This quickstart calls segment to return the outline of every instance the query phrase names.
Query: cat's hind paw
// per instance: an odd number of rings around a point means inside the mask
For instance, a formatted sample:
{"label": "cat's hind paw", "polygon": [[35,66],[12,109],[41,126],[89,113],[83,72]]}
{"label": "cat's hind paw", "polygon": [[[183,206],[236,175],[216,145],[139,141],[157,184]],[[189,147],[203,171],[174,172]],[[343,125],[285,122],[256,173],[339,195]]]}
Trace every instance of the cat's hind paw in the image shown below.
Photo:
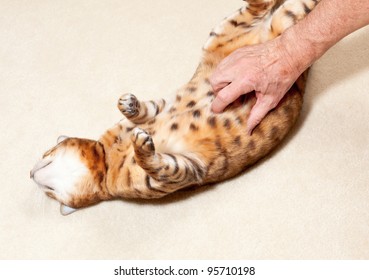
{"label": "cat's hind paw", "polygon": [[128,93],[129,94],[124,94],[119,98],[118,103],[118,107],[121,112],[128,118],[134,117],[135,116],[139,114],[140,103],[137,99],[135,95]]}

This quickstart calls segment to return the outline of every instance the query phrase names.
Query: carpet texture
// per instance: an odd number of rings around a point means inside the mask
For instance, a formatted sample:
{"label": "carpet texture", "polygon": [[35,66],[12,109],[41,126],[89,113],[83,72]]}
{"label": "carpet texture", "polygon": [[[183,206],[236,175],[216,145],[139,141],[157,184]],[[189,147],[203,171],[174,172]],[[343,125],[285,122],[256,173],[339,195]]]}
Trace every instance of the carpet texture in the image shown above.
{"label": "carpet texture", "polygon": [[369,26],[350,35],[327,52],[311,69],[302,115],[287,139],[274,153],[238,177],[226,182],[192,191],[181,192],[160,201],[144,203],[125,201],[106,202],[65,217],[60,215],[58,203],[46,197],[29,178],[29,171],[42,153],[55,144],[59,134],[96,139],[122,117],[116,108],[117,99],[123,92],[132,92],[142,99],[149,99],[172,94],[191,77],[198,63],[202,46],[211,28],[224,17],[244,4],[239,0],[173,1],[169,0],[145,1],[112,0],[18,1],[0,0],[0,110],[1,148],[0,259],[279,259],[369,259]]}

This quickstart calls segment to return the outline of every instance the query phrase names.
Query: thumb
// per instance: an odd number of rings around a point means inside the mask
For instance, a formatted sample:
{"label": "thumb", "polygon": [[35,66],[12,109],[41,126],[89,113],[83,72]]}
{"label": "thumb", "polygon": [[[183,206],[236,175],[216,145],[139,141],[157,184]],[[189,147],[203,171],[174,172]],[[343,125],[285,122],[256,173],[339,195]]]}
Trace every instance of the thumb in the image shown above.
{"label": "thumb", "polygon": [[217,93],[216,97],[213,101],[211,108],[213,112],[218,113],[222,112],[228,105],[234,101],[240,96],[253,90],[251,87],[247,88],[236,82],[232,82],[227,86],[225,87]]}
{"label": "thumb", "polygon": [[272,108],[270,107],[269,103],[265,101],[265,99],[263,95],[259,95],[255,104],[252,108],[249,117],[247,121],[247,131],[249,135],[251,135],[253,130],[262,120]]}

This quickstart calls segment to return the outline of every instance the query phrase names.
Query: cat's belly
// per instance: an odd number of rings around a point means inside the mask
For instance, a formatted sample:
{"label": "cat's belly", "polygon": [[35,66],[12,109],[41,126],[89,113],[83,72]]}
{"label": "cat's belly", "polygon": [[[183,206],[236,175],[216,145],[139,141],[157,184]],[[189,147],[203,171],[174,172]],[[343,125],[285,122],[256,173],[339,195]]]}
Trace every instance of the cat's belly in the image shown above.
{"label": "cat's belly", "polygon": [[155,145],[157,151],[165,153],[180,153],[193,152],[195,143],[201,144],[204,139],[215,139],[218,137],[222,137],[238,129],[242,133],[246,133],[246,122],[252,107],[255,103],[256,99],[253,94],[240,97],[221,114],[216,114],[212,112],[210,107],[211,101],[205,105],[197,107],[174,114],[164,112],[157,116],[155,124],[143,129],[148,129],[152,134]]}

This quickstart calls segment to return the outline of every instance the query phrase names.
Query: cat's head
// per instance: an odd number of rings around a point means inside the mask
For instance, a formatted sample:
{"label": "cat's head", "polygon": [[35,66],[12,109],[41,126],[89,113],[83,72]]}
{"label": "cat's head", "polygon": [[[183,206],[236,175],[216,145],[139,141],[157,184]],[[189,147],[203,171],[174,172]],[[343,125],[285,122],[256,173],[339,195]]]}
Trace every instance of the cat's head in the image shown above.
{"label": "cat's head", "polygon": [[31,177],[48,196],[57,200],[61,203],[61,213],[65,215],[69,214],[80,208],[95,204],[108,198],[106,191],[105,184],[106,171],[104,147],[100,142],[84,139],[70,138],[62,136],[58,138],[58,144],[44,154],[41,160],[36,163],[30,174]]}

